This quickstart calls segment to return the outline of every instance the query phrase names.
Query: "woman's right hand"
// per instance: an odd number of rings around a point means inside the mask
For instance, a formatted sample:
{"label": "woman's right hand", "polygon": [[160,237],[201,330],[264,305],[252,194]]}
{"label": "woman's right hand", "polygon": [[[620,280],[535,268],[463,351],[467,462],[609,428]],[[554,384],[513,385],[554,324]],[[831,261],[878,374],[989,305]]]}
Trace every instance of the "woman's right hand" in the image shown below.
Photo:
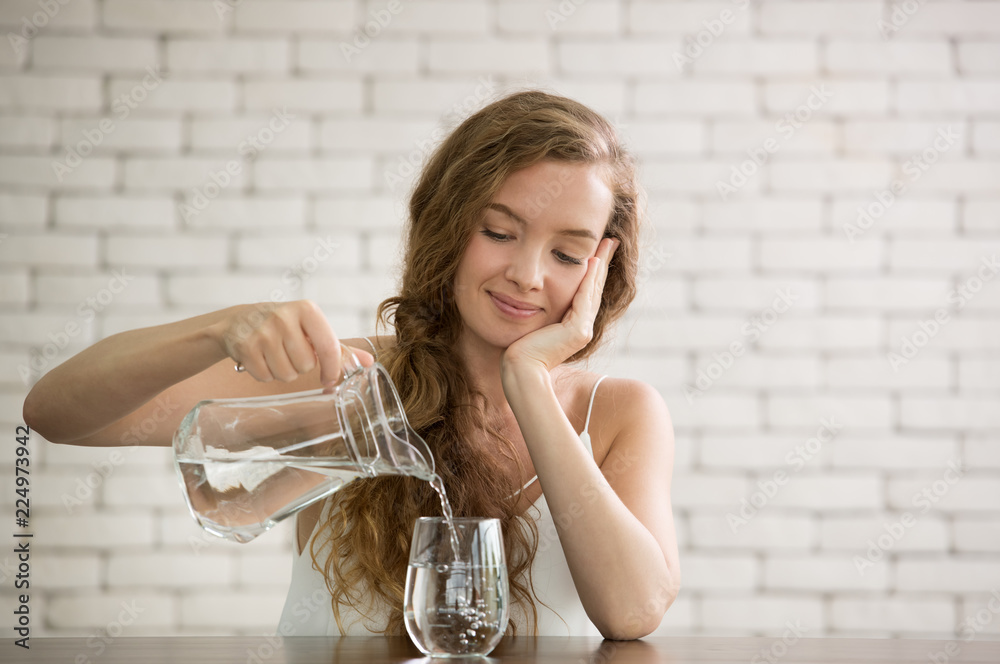
{"label": "woman's right hand", "polygon": [[[233,308],[230,315],[218,323],[217,335],[224,352],[258,381],[269,382],[274,380],[290,382],[320,366],[319,380],[324,386],[338,382],[345,361],[339,341],[318,305],[308,299],[289,302],[273,302],[252,304]],[[358,351],[366,367],[374,361],[369,354]]]}

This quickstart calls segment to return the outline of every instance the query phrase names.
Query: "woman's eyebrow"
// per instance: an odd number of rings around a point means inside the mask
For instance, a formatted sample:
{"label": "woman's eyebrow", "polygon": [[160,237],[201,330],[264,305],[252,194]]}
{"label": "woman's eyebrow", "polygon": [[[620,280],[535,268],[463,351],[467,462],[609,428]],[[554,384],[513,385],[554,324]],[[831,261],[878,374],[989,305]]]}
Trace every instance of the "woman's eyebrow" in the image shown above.
{"label": "woman's eyebrow", "polygon": [[[522,226],[527,226],[528,222],[524,219],[515,213],[506,205],[499,203],[489,203],[487,207],[498,211],[506,215]],[[557,234],[565,236],[587,238],[598,242],[598,238],[589,230],[585,229],[560,229]]]}

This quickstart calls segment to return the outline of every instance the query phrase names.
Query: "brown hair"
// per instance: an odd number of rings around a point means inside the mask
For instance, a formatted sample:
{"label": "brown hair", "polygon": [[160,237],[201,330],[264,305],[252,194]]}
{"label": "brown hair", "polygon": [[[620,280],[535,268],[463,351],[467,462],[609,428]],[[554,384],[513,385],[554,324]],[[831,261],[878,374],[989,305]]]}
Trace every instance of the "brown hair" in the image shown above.
{"label": "brown hair", "polygon": [[[496,517],[502,521],[512,600],[525,611],[538,631],[530,566],[537,548],[537,529],[532,518],[516,512],[521,482],[503,471],[496,458],[468,445],[469,431],[483,432],[503,455],[517,462],[513,443],[502,434],[498,419],[492,416],[485,396],[473,387],[462,358],[453,351],[463,324],[452,295],[452,284],[460,259],[486,208],[510,174],[544,160],[599,164],[615,201],[604,235],[621,241],[611,262],[591,341],[567,361],[575,362],[595,353],[609,325],[621,317],[635,296],[640,227],[645,199],[637,177],[635,160],[622,145],[611,123],[577,101],[536,90],[516,92],[494,101],[464,121],[435,149],[415,186],[410,201],[402,280],[399,295],[387,299],[378,306],[378,324],[395,329],[396,344],[378,357],[397,386],[411,427],[427,441],[456,516]],[[412,530],[417,516],[440,514],[440,500],[427,481],[396,476],[357,480],[340,491],[320,536],[313,539],[311,557],[325,574],[338,627],[343,631],[339,607],[350,606],[362,615],[372,616],[379,602],[390,610],[385,634],[403,634],[404,585]],[[316,560],[317,550],[328,544],[332,550],[323,565]]]}

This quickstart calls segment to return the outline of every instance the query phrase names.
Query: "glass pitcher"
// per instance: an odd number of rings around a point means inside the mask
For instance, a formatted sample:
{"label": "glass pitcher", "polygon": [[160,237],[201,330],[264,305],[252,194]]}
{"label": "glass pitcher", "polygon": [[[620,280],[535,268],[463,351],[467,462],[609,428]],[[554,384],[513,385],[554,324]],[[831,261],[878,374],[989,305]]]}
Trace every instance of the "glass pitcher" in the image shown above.
{"label": "glass pitcher", "polygon": [[238,542],[249,542],[284,519],[331,494],[354,479],[382,475],[412,475],[429,481],[435,477],[433,458],[424,440],[410,429],[398,394],[385,368],[379,362],[365,369],[350,351],[354,366],[349,372],[345,364],[343,379],[336,386],[286,395],[201,401],[186,415],[173,438],[174,462],[191,515],[207,532]]}

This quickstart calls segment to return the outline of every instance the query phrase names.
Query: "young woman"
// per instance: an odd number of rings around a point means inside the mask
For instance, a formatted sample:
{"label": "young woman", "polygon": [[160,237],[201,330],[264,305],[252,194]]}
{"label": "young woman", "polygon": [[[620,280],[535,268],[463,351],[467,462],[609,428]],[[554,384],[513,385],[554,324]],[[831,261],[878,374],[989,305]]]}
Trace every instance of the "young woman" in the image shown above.
{"label": "young woman", "polygon": [[[670,495],[673,452],[672,423],[661,395],[642,381],[599,377],[577,365],[596,351],[605,334],[634,298],[643,200],[633,161],[606,120],[576,101],[538,91],[524,91],[501,98],[468,118],[434,151],[411,196],[401,291],[379,305],[378,322],[394,334],[339,341],[316,304],[306,301],[238,306],[174,323],[112,335],[43,376],[25,400],[24,420],[49,441],[85,445],[131,444],[130,428],[156,413],[164,399],[174,407],[144,444],[168,445],[182,416],[201,399],[263,395],[314,389],[336,381],[341,369],[341,343],[357,348],[364,365],[376,358],[386,367],[400,392],[410,424],[428,443],[456,514],[502,519],[512,596],[510,633],[597,634],[616,639],[638,638],[653,632],[678,593],[680,574]],[[403,633],[403,591],[414,518],[441,512],[437,496],[427,483],[407,476],[359,480],[298,516],[296,561],[282,624],[294,634]]]}

